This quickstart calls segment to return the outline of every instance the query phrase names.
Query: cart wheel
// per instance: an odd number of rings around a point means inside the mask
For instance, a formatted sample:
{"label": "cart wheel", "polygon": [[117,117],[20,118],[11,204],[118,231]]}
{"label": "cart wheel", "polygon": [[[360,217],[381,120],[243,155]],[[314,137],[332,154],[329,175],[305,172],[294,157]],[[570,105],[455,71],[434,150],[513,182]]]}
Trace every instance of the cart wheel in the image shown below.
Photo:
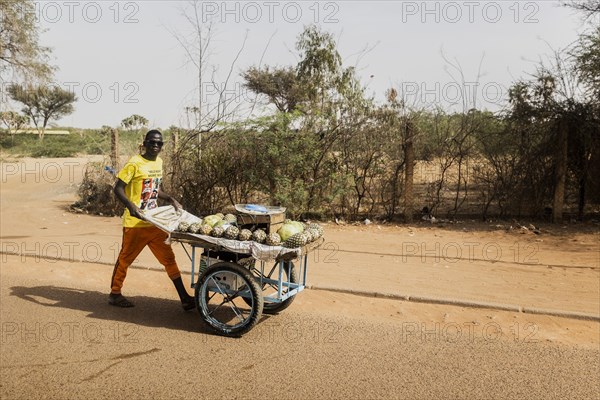
{"label": "cart wheel", "polygon": [[[294,300],[295,294],[282,302],[272,302],[264,300],[263,312],[267,314],[275,314],[284,310],[289,307]],[[298,283],[298,279],[295,267],[292,261],[284,262],[284,279],[292,283]],[[263,283],[262,290],[272,293],[278,291],[278,288],[276,284]],[[268,274],[263,275],[269,279],[277,279],[278,269],[277,267],[278,261]],[[253,270],[256,275],[260,277],[260,270],[253,267]],[[251,299],[243,298],[250,305]],[[282,291],[285,293],[286,289]]]}
{"label": "cart wheel", "polygon": [[246,269],[236,264],[227,262],[220,262],[210,266],[206,272],[201,276],[196,286],[195,295],[196,305],[200,312],[201,318],[218,333],[227,336],[239,336],[249,331],[258,321],[262,315],[263,307],[262,291],[251,273]]}

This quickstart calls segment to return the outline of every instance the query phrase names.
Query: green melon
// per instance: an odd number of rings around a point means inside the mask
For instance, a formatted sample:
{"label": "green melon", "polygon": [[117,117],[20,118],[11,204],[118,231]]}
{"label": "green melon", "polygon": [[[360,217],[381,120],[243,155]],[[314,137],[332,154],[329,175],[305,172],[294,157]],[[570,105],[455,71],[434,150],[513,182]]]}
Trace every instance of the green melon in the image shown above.
{"label": "green melon", "polygon": [[299,229],[297,225],[292,222],[290,223],[284,224],[281,226],[277,232],[283,242],[287,241],[287,239],[296,234],[301,232],[303,231]]}
{"label": "green melon", "polygon": [[211,215],[204,217],[204,224],[207,224],[211,226],[212,227],[216,225],[220,220],[221,222],[221,218],[220,218],[216,215]]}

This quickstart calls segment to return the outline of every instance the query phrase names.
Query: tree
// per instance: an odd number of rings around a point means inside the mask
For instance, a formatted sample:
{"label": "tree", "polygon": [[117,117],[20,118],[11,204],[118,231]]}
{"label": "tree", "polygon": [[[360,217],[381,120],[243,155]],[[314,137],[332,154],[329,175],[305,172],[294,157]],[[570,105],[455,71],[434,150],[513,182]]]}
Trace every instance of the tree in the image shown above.
{"label": "tree", "polygon": [[71,114],[74,110],[73,104],[77,99],[74,93],[63,89],[57,86],[26,86],[15,84],[9,86],[8,93],[12,99],[24,105],[22,112],[32,120],[38,132],[39,139],[43,140],[45,131],[48,123],[51,119],[59,119],[67,115]]}
{"label": "tree", "polygon": [[298,77],[308,86],[310,96],[313,100],[322,99],[336,89],[339,89],[343,81],[345,71],[342,68],[342,59],[336,48],[336,43],[331,33],[323,32],[315,25],[311,25],[304,29],[297,42],[296,48],[299,52],[301,60],[297,66]]}
{"label": "tree", "polygon": [[562,3],[566,6],[570,7],[581,12],[585,14],[587,18],[589,18],[600,14],[600,0],[586,0],[582,1],[580,0],[574,1],[576,0],[573,0]]}
{"label": "tree", "polygon": [[575,59],[575,67],[582,81],[591,91],[590,93],[597,102],[600,97],[600,25],[589,33],[583,34],[571,54]]}
{"label": "tree", "polygon": [[295,110],[299,104],[306,99],[304,87],[293,68],[289,67],[283,68],[276,68],[270,69],[268,66],[262,69],[256,67],[252,67],[241,74],[245,81],[245,86],[253,92],[257,94],[265,95],[272,104],[281,112],[291,112]]}
{"label": "tree", "polygon": [[[598,156],[598,145],[599,119],[597,115],[598,99],[582,90],[585,83],[582,79],[581,71],[576,70],[577,60],[563,58],[562,54],[557,52],[549,65],[540,65],[532,81],[515,84],[509,92],[512,109],[508,118],[515,132],[521,139],[519,151],[525,151],[523,160],[526,164],[526,172],[531,181],[527,183],[532,192],[545,188],[551,189],[552,194],[543,194],[537,198],[547,203],[552,198],[552,217],[554,222],[560,222],[563,217],[565,198],[572,192],[578,192],[578,216],[583,217],[585,204],[586,188],[591,177],[590,173],[591,161]],[[530,174],[537,169],[538,177]],[[570,185],[570,179],[576,183]]]}
{"label": "tree", "polygon": [[29,121],[29,117],[18,113],[13,111],[5,111],[0,113],[0,120],[7,128],[13,142],[14,142],[14,136],[18,130],[22,129],[23,127],[27,125]]}
{"label": "tree", "polygon": [[[182,139],[182,146],[186,147],[188,143],[194,146],[197,150],[197,158],[201,159],[202,135],[212,131],[215,127],[234,114],[229,109],[232,103],[236,102],[238,95],[231,98],[227,95],[229,83],[236,63],[245,46],[248,33],[243,41],[241,46],[230,65],[225,78],[218,78],[218,66],[210,64],[212,36],[216,33],[212,19],[202,12],[202,2],[198,0],[190,0],[186,9],[182,9],[182,14],[191,30],[188,34],[182,34],[172,30],[171,33],[183,49],[187,60],[195,69],[197,73],[196,82],[197,99],[193,100],[193,105],[184,107],[188,123],[188,131]],[[208,101],[209,92],[206,88],[211,88],[217,91],[210,94],[215,94],[217,98],[216,102]],[[192,144],[191,140],[197,140],[197,144]]]}
{"label": "tree", "polygon": [[140,115],[134,114],[126,118],[121,121],[121,125],[127,130],[132,131],[138,131],[147,125],[149,121],[144,117]]}
{"label": "tree", "polygon": [[406,106],[406,102],[404,98],[398,99],[398,91],[391,87],[386,93],[388,103],[384,110],[387,113],[389,129],[391,135],[387,142],[391,145],[392,143],[396,144],[397,149],[392,150],[391,154],[395,154],[395,157],[389,157],[393,162],[393,170],[391,182],[392,195],[389,216],[392,217],[396,210],[398,198],[400,190],[400,182],[399,175],[402,167],[404,170],[404,213],[405,221],[410,223],[413,219],[414,193],[413,187],[414,179],[414,167],[415,157],[414,144],[416,137],[416,127],[415,120],[419,114],[415,112],[410,112]]}
{"label": "tree", "polygon": [[36,23],[34,2],[30,0],[1,0],[0,5],[0,72],[12,71],[27,78],[38,78],[45,79],[50,77],[53,69],[47,62],[50,49],[39,45],[39,35],[40,31]]}

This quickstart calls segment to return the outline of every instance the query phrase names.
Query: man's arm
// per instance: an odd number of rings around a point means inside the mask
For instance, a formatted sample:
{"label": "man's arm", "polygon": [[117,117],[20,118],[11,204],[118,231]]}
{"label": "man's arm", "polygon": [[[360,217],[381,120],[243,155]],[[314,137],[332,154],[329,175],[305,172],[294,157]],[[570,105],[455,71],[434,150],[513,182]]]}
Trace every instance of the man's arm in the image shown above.
{"label": "man's arm", "polygon": [[171,196],[165,193],[161,190],[159,190],[158,194],[158,198],[165,201],[170,204],[175,208],[175,211],[179,211],[182,207],[180,203],[175,199]]}
{"label": "man's arm", "polygon": [[126,183],[120,179],[118,177],[113,189],[113,192],[119,201],[128,209],[131,216],[141,219],[143,218],[138,207],[129,200],[126,195],[125,192]]}

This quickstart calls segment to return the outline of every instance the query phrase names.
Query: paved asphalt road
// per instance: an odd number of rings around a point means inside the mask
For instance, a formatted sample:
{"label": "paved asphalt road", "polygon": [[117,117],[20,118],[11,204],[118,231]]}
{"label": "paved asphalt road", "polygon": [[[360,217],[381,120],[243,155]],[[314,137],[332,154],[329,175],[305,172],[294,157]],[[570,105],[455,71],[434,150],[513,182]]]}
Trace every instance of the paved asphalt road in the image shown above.
{"label": "paved asphalt road", "polygon": [[[163,284],[167,280],[163,272],[131,270],[129,293],[138,305],[131,309],[117,309],[106,304],[106,281],[110,267],[95,264],[26,262],[15,256],[4,256],[1,270],[0,313],[2,333],[0,364],[0,398],[112,399],[243,398],[322,398],[491,399],[599,398],[600,390],[600,359],[598,350],[529,340],[524,331],[510,340],[498,338],[494,329],[454,324],[441,327],[427,326],[428,332],[415,333],[418,323],[399,320],[395,322],[321,313],[314,296],[334,296],[325,292],[305,291],[305,299],[279,315],[266,317],[243,338],[233,339],[210,335],[195,312],[184,312],[174,298],[174,289]],[[364,297],[353,296],[357,302],[368,301]]]}

